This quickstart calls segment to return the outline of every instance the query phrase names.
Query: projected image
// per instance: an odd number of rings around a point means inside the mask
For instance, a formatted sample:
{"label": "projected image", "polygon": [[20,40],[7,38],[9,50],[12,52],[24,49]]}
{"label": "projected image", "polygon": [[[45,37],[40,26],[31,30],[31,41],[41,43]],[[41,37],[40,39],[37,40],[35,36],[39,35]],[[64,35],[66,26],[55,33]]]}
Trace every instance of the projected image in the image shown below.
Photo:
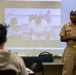
{"label": "projected image", "polygon": [[5,23],[9,24],[10,26],[8,30],[8,37],[14,35],[19,36],[23,39],[21,40],[57,40],[59,39],[59,35],[60,27],[61,27],[60,25],[60,21],[61,13],[60,9],[51,9],[37,8],[31,9],[33,8],[26,9],[28,8],[5,8]]}

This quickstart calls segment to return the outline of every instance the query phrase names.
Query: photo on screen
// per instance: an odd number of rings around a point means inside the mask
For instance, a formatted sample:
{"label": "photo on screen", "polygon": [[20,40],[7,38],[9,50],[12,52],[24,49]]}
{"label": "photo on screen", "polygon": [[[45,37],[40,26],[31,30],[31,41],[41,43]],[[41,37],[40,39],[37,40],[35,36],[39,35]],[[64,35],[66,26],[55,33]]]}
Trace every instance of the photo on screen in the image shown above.
{"label": "photo on screen", "polygon": [[[7,38],[8,36],[8,41],[6,45],[8,47],[15,47],[13,48],[18,47],[24,48],[29,47],[33,48],[40,47],[38,48],[43,47],[47,48],[51,47],[51,48],[55,47],[60,48],[61,46],[59,34],[61,27],[61,1],[6,1],[5,4],[5,14],[4,12],[5,23],[10,25],[10,27],[8,29],[8,33]],[[36,21],[36,16],[40,16],[40,17],[41,20],[39,24],[35,23]],[[12,43],[12,44],[9,43],[13,42]]]}

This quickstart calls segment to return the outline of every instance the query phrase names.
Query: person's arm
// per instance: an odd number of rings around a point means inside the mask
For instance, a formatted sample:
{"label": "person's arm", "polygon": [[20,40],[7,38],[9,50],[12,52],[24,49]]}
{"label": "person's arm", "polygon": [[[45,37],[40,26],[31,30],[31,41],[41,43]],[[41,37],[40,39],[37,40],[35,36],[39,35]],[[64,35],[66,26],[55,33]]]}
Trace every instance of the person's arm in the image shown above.
{"label": "person's arm", "polygon": [[60,34],[60,41],[63,42],[67,42],[71,40],[74,41],[76,41],[76,34],[74,37],[73,35],[69,36],[66,35],[66,28],[69,26],[67,24],[63,25],[63,26],[61,30],[59,36]]}
{"label": "person's arm", "polygon": [[20,58],[20,65],[21,71],[20,75],[29,75],[27,71],[26,66],[22,58]]}
{"label": "person's arm", "polygon": [[30,22],[26,33],[30,35],[34,34],[32,33],[34,32],[32,27],[33,23],[31,22]]}
{"label": "person's arm", "polygon": [[62,42],[66,42],[70,40],[76,41],[76,36],[61,36],[60,39]]}

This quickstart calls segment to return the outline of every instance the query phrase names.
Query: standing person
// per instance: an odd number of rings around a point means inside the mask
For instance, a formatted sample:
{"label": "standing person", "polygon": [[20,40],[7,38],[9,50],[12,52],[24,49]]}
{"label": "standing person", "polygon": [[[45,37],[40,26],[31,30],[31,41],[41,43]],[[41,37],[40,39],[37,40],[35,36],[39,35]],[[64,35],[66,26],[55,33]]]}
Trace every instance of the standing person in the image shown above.
{"label": "standing person", "polygon": [[50,31],[49,27],[46,21],[43,20],[41,15],[35,15],[35,20],[32,20],[29,25],[28,29],[28,33],[32,35],[31,36],[32,40],[45,40],[49,39],[49,35]]}
{"label": "standing person", "polygon": [[43,15],[43,18],[50,26],[51,22],[51,11],[50,10],[46,10],[48,11]]}
{"label": "standing person", "polygon": [[18,55],[8,51],[4,49],[4,46],[7,40],[7,26],[2,24],[0,24],[0,70],[5,70],[12,69],[16,71],[17,75],[28,75],[25,64],[24,63],[21,57],[18,56]]}
{"label": "standing person", "polygon": [[64,65],[62,75],[73,75],[74,70],[76,65],[76,10],[72,10],[70,13],[70,19],[71,21],[64,24],[64,25],[61,30],[60,34],[60,38],[61,42],[66,42],[66,46],[64,50]]}

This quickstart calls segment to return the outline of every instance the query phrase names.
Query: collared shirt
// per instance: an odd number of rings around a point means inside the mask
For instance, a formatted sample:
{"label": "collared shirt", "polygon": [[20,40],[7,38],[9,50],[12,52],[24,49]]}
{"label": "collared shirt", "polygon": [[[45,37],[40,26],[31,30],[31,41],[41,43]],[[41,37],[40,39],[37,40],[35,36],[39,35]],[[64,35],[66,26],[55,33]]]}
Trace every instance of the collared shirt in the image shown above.
{"label": "collared shirt", "polygon": [[[39,23],[38,25],[34,19],[30,24],[28,28],[28,32],[31,32],[32,34],[32,40],[46,40],[47,38],[47,33],[51,32],[50,31],[50,29],[46,21],[42,20],[41,21],[40,25]],[[38,34],[39,34],[39,35],[38,36]]]}
{"label": "collared shirt", "polygon": [[[59,35],[62,36],[76,36],[76,29],[75,25],[71,22],[67,22],[69,23],[65,23],[62,28]],[[72,40],[71,40],[66,43],[68,44],[72,44],[76,45],[76,42]]]}

